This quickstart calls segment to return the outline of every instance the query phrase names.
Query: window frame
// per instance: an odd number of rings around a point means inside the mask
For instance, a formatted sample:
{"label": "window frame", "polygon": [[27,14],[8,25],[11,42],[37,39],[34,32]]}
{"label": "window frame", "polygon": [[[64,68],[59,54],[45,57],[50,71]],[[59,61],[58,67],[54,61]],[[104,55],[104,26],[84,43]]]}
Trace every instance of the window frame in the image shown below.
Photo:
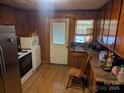
{"label": "window frame", "polygon": [[[92,39],[91,40],[90,39],[88,43],[91,43],[93,40],[94,29],[94,25],[95,21],[94,19],[76,19],[75,22],[75,27],[74,38],[74,42],[79,43],[77,42],[76,41],[76,36],[91,36]],[[76,33],[77,29],[77,24],[78,26],[77,21],[93,21],[92,30],[93,31],[89,34],[78,34]],[[87,43],[86,41],[82,43]],[[78,42],[81,43],[83,42]]]}

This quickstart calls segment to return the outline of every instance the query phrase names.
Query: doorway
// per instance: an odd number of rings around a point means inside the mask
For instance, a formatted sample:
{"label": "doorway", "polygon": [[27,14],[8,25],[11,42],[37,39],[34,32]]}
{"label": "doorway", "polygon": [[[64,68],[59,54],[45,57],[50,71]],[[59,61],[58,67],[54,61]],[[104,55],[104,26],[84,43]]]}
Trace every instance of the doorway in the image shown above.
{"label": "doorway", "polygon": [[67,63],[68,57],[68,47],[67,49],[68,44],[68,40],[69,24],[69,19],[50,19],[50,63],[57,64],[62,64],[67,65],[68,61]]}

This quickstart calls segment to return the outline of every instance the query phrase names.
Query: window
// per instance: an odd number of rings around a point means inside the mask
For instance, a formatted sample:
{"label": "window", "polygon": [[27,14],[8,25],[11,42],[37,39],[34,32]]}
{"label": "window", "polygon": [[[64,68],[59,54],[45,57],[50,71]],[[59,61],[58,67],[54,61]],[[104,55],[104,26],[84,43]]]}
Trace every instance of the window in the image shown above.
{"label": "window", "polygon": [[75,35],[75,42],[80,43],[90,43],[92,41],[93,33],[93,27],[94,21],[92,20],[77,20],[76,22]]}
{"label": "window", "polygon": [[53,30],[52,28],[53,32],[52,34],[53,36],[53,44],[65,44],[65,36],[66,32],[65,34],[66,30],[66,23],[64,22],[54,22],[53,25]]}

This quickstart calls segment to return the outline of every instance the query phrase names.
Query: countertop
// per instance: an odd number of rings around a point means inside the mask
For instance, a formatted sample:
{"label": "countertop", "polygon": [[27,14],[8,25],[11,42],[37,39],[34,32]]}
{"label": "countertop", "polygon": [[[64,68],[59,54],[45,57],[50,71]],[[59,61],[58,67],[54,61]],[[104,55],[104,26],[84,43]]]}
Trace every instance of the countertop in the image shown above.
{"label": "countertop", "polygon": [[87,52],[87,51],[81,48],[77,48],[73,49],[74,48],[69,48],[69,51],[76,52]]}
{"label": "countertop", "polygon": [[117,77],[114,76],[111,72],[107,72],[102,69],[99,64],[99,60],[98,55],[99,57],[98,52],[95,51],[91,49],[83,50],[85,49],[77,49],[69,48],[69,51],[77,52],[81,53],[79,52],[86,52],[87,50],[88,54],[90,54],[93,58],[90,62],[92,69],[96,79],[96,81],[101,82],[107,83],[108,84],[119,85],[121,85],[119,84],[124,85],[124,83],[121,83],[117,81]]}
{"label": "countertop", "polygon": [[107,72],[102,69],[99,64],[98,53],[91,49],[89,49],[88,52],[90,54],[94,57],[93,58],[90,63],[94,74],[96,79],[96,81],[103,82],[108,84],[119,85],[124,85],[124,83],[121,83],[117,81],[117,77],[114,76],[111,72]]}

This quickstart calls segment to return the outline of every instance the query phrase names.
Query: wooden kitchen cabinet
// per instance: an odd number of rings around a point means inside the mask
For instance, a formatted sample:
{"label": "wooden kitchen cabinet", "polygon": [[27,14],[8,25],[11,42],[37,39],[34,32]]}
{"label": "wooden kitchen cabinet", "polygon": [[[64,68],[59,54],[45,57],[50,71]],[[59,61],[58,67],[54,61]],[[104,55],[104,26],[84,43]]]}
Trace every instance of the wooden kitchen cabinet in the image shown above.
{"label": "wooden kitchen cabinet", "polygon": [[24,11],[19,10],[21,11],[16,11],[16,18],[15,16],[16,20],[16,33],[19,37],[22,36],[28,36],[29,32],[28,33],[27,23],[26,12]]}
{"label": "wooden kitchen cabinet", "polygon": [[106,6],[104,6],[100,9],[99,13],[98,17],[99,16],[98,22],[98,26],[99,28],[98,29],[99,33],[98,37],[98,41],[102,42],[102,37],[104,24],[105,12],[105,10]]}
{"label": "wooden kitchen cabinet", "polygon": [[[15,17],[15,9],[14,8],[10,8],[2,6],[0,6],[0,25],[6,25],[4,24],[9,25],[15,25],[16,24]],[[6,13],[6,11],[7,11],[7,12]]]}
{"label": "wooden kitchen cabinet", "polygon": [[124,58],[124,0],[123,1],[122,9],[121,13],[119,25],[117,36],[115,48],[115,50],[120,56]]}
{"label": "wooden kitchen cabinet", "polygon": [[81,63],[86,61],[87,52],[73,51],[69,51],[68,58],[68,64],[70,67],[74,67],[79,68],[81,65]]}
{"label": "wooden kitchen cabinet", "polygon": [[107,47],[113,50],[114,50],[115,41],[116,37],[117,29],[119,21],[120,12],[121,8],[122,0],[113,0],[113,3],[112,1],[113,5],[111,17],[110,25],[108,38],[107,43]]}
{"label": "wooden kitchen cabinet", "polygon": [[105,20],[104,24],[104,28],[103,32],[102,41],[104,44],[105,46],[107,43],[108,36],[110,24],[111,16],[112,10],[111,12],[112,8],[112,2],[109,2],[106,6]]}
{"label": "wooden kitchen cabinet", "polygon": [[[124,40],[123,42],[124,36],[124,20],[123,22],[124,18],[124,0],[112,0],[110,1],[100,9],[99,13],[101,13],[97,16],[99,16],[99,22],[98,20],[99,24],[98,22],[99,25],[98,25],[100,29],[99,28],[99,32],[98,39],[97,40],[105,47],[112,51],[118,55],[124,58]],[[104,10],[105,12],[102,11]],[[106,16],[103,16],[104,15]]]}

